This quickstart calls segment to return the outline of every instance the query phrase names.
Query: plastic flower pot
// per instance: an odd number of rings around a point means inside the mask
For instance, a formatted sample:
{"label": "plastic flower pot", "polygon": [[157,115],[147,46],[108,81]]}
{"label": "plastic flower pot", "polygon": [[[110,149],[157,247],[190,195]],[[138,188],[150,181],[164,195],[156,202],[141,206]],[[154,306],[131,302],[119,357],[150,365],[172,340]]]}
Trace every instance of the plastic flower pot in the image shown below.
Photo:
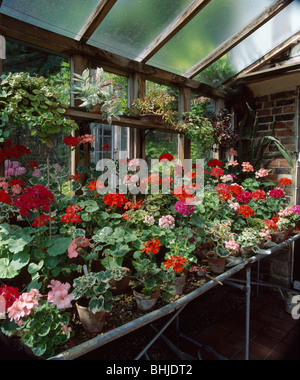
{"label": "plastic flower pot", "polygon": [[87,306],[83,306],[76,302],[76,306],[79,317],[80,320],[83,328],[86,332],[92,334],[101,332],[104,326],[105,320],[105,311],[100,311],[96,313],[95,314],[90,311]]}
{"label": "plastic flower pot", "polygon": [[147,311],[153,308],[156,304],[157,303],[160,292],[158,291],[152,295],[151,296],[150,298],[147,298],[145,295],[134,290],[133,293],[137,303],[138,308],[144,311]]}
{"label": "plastic flower pot", "polygon": [[250,247],[241,247],[241,252],[243,257],[249,257],[253,256],[254,252],[253,254],[253,250],[252,246],[248,246]]}
{"label": "plastic flower pot", "polygon": [[220,274],[224,272],[225,268],[226,261],[226,257],[216,256],[216,255],[215,251],[210,251],[206,254],[206,258],[209,266],[213,273]]}

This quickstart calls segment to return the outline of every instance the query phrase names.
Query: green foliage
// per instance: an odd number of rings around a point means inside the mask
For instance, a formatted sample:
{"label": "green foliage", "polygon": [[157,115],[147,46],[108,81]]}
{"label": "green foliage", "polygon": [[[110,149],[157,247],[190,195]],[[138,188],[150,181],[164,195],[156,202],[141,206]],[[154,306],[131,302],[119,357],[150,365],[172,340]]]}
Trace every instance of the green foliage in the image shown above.
{"label": "green foliage", "polygon": [[54,348],[59,345],[67,342],[70,337],[70,331],[62,328],[69,325],[69,313],[62,313],[57,307],[50,304],[46,301],[39,301],[38,306],[27,317],[23,318],[23,322],[21,326],[19,326],[14,322],[7,319],[3,322],[1,329],[3,333],[9,335],[12,333],[19,335],[23,343],[32,349],[33,354],[44,359],[48,359],[54,355]]}
{"label": "green foliage", "polygon": [[84,299],[89,300],[89,310],[93,312],[94,314],[101,311],[109,312],[113,306],[111,301],[119,299],[116,297],[114,297],[111,291],[112,289],[112,281],[116,279],[121,277],[121,273],[117,273],[116,267],[113,269],[109,269],[96,273],[90,273],[75,279],[73,283],[74,290],[72,294],[75,300]]}
{"label": "green foliage", "polygon": [[181,131],[193,142],[196,152],[197,159],[203,156],[207,156],[215,141],[214,136],[214,130],[213,126],[211,122],[205,115],[203,111],[203,106],[198,104],[193,104],[191,110],[191,111],[183,114],[184,119],[185,121],[184,126],[181,126]]}
{"label": "green foliage", "polygon": [[66,106],[59,102],[57,94],[52,89],[47,79],[41,77],[39,78],[31,76],[27,73],[20,73],[1,75],[0,92],[0,118],[1,120],[0,129],[10,124],[22,127],[25,124],[30,131],[32,135],[37,135],[41,142],[52,148],[53,144],[52,139],[60,132],[68,134],[78,127],[74,122],[65,116]]}
{"label": "green foliage", "polygon": [[[245,162],[250,162],[256,171],[262,167],[267,168],[270,161],[277,157],[281,157],[285,158],[289,165],[293,168],[293,160],[290,154],[280,141],[273,136],[264,136],[260,138],[257,137],[258,133],[258,125],[259,127],[258,119],[255,113],[247,103],[249,113],[245,115],[239,126],[239,133],[241,137],[238,146],[238,156],[240,163]],[[274,144],[278,151],[273,153],[267,153],[268,147],[272,144]]]}
{"label": "green foliage", "polygon": [[83,75],[74,74],[74,83],[71,89],[77,99],[81,100],[81,104],[80,107],[85,107],[90,110],[97,105],[101,105],[101,109],[102,119],[108,121],[110,125],[112,122],[112,116],[118,119],[121,112],[121,103],[117,101],[118,97],[118,93],[114,85],[105,78],[103,68],[97,68],[94,81],[90,74],[90,69],[85,69],[82,74]]}

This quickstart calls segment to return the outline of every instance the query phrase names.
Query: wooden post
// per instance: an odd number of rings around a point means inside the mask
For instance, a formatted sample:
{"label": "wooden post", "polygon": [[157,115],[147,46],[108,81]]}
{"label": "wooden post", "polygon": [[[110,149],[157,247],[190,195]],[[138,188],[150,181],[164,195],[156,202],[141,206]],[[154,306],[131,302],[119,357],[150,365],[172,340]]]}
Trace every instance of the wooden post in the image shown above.
{"label": "wooden post", "polygon": [[[83,71],[87,68],[88,68],[89,63],[87,58],[83,56],[79,55],[73,55],[71,59],[71,78],[73,78],[73,74],[75,73],[81,75]],[[86,163],[87,157],[85,156],[89,154],[90,153],[85,151],[84,154],[84,162],[81,161],[78,153],[79,153],[77,149],[71,151],[71,175],[75,175],[76,173],[76,168],[81,164],[82,164]],[[80,105],[80,101],[76,100],[75,99],[73,93],[72,95],[71,93],[71,106],[75,107]],[[73,136],[77,136],[81,133],[77,130],[73,132]],[[82,126],[79,125],[80,130]]]}
{"label": "wooden post", "polygon": [[[143,98],[146,93],[146,85],[145,76],[141,74],[135,73],[129,77],[128,90],[128,104],[130,108],[133,98]],[[145,153],[145,131],[140,129],[136,129],[130,128],[130,155],[134,158],[140,158],[145,159],[146,154]]]}
{"label": "wooden post", "polygon": [[[181,161],[183,167],[184,163],[184,159],[190,159],[191,157],[191,141],[185,136],[180,137],[180,135],[178,135],[178,150],[179,158]],[[185,112],[189,112],[191,108],[191,91],[189,88],[183,87],[181,89],[180,87],[179,98],[179,112],[181,113]]]}
{"label": "wooden post", "polygon": [[[5,175],[5,166],[4,161],[0,163],[0,177],[4,177]],[[3,60],[5,57],[5,53],[4,55],[0,54],[0,75],[2,74],[3,70]],[[4,144],[2,143],[0,143],[0,148],[1,150],[4,146]],[[2,44],[3,42],[3,38],[4,38],[1,34],[0,37],[2,40]],[[3,53],[5,52],[4,50]]]}

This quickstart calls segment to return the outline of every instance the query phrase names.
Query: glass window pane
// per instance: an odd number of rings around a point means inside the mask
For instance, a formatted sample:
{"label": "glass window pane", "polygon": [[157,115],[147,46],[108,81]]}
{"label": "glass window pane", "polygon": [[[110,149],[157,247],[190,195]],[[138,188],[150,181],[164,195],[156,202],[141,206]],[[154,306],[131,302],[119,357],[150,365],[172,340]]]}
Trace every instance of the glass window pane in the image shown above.
{"label": "glass window pane", "polygon": [[176,160],[178,157],[178,135],[174,133],[170,133],[157,131],[150,131],[146,137],[146,159],[148,162],[152,159],[158,159],[161,154],[167,153],[172,155]]}
{"label": "glass window pane", "polygon": [[274,0],[220,0],[216,1],[212,1],[159,51],[148,61],[149,64],[181,75],[185,73],[220,45],[248,24],[267,8],[276,2]]}
{"label": "glass window pane", "polygon": [[71,0],[21,0],[3,0],[1,8],[1,12],[7,15],[43,28],[69,37],[74,38],[97,5],[99,0]]}
{"label": "glass window pane", "polygon": [[180,13],[193,1],[189,0],[119,0],[113,7],[106,18],[102,22],[89,41],[90,44],[117,54],[133,59],[137,57]]}
{"label": "glass window pane", "polygon": [[214,86],[219,86],[233,76],[247,67],[281,43],[300,30],[300,26],[299,22],[300,18],[300,2],[293,2],[271,20],[229,52],[197,76],[196,75],[195,79]]}

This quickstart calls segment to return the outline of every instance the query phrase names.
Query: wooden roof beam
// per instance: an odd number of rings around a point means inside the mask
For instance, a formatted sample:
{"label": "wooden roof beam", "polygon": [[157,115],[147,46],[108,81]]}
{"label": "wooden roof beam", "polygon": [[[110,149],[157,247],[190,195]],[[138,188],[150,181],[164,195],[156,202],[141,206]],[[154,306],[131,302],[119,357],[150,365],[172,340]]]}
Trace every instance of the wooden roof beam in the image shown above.
{"label": "wooden roof beam", "polygon": [[193,18],[212,0],[195,0],[157,37],[145,48],[143,52],[140,53],[136,60],[140,62],[146,62],[172,38],[176,34]]}
{"label": "wooden roof beam", "polygon": [[92,35],[107,15],[116,2],[118,0],[100,0],[96,7],[90,15],[89,17],[81,29],[78,33],[75,38],[75,40],[82,42],[87,42],[88,40]]}
{"label": "wooden roof beam", "polygon": [[294,62],[294,63],[279,65],[275,67],[270,68],[251,73],[245,75],[240,78],[243,83],[256,80],[269,79],[270,77],[274,77],[280,75],[294,73],[295,71],[299,71],[300,67],[300,62]]}
{"label": "wooden roof beam", "polygon": [[192,68],[183,75],[189,78],[192,78],[199,74],[202,71],[212,64],[237,45],[274,17],[281,11],[294,1],[292,0],[279,0],[260,15],[244,28],[229,39],[219,46],[210,54],[198,63]]}
{"label": "wooden roof beam", "polygon": [[271,60],[284,51],[300,41],[300,31],[295,34],[282,43],[277,46],[252,64],[243,70],[226,82],[224,84],[225,86],[229,86],[244,76],[256,70],[262,66],[266,63]]}

